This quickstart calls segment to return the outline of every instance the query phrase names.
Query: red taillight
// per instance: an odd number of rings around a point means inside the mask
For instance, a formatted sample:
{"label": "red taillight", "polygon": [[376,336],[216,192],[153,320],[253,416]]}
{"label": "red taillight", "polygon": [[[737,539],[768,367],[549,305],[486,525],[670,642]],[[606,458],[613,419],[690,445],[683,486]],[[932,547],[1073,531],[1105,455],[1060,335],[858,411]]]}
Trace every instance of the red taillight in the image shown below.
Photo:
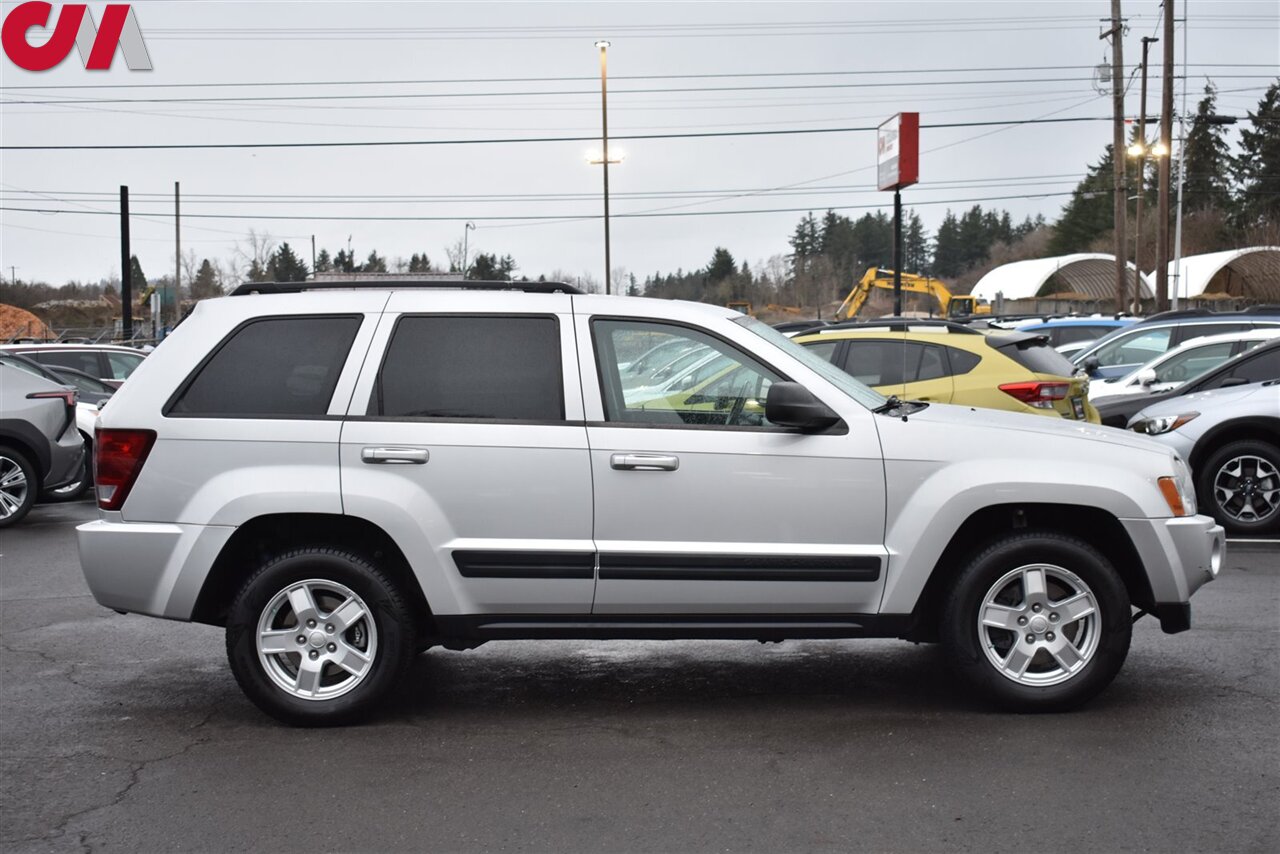
{"label": "red taillight", "polygon": [[1053,402],[1066,398],[1071,384],[1063,382],[1051,382],[1029,381],[1003,384],[999,386],[1000,390],[1033,407],[1049,409],[1053,408]]}
{"label": "red taillight", "polygon": [[156,438],[155,430],[127,430],[98,428],[95,433],[95,448],[94,457],[95,479],[99,508],[106,510],[119,510],[127,497]]}

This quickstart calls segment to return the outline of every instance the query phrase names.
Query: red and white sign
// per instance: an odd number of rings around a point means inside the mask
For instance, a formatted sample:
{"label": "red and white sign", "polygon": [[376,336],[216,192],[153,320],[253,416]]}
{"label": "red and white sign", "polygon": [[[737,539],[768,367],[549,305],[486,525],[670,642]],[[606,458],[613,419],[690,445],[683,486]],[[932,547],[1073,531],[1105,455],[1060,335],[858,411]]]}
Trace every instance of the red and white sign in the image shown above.
{"label": "red and white sign", "polygon": [[896,115],[879,126],[877,134],[877,152],[878,190],[900,189],[918,182],[919,124],[919,114],[915,112],[905,112]]}
{"label": "red and white sign", "polygon": [[17,5],[5,18],[0,35],[5,55],[17,66],[29,71],[45,71],[58,65],[68,56],[73,46],[77,49],[86,70],[109,70],[118,47],[129,70],[152,70],[152,64],[135,14],[130,4],[108,4],[103,11],[100,27],[96,26],[87,5],[80,3],[67,3],[62,6],[52,32],[43,43],[34,46],[28,38],[28,30],[47,29],[53,10],[52,3],[33,1]]}

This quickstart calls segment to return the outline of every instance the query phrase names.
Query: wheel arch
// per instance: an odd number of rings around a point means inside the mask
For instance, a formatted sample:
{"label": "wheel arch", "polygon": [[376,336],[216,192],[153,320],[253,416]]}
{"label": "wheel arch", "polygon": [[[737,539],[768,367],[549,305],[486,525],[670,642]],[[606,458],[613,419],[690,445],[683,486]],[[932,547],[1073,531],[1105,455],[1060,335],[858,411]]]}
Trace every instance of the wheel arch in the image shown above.
{"label": "wheel arch", "polygon": [[430,609],[422,588],[403,552],[392,538],[377,525],[363,518],[347,515],[310,513],[306,514],[270,514],[256,517],[239,526],[220,551],[202,585],[190,618],[194,622],[225,626],[230,607],[249,575],[272,556],[293,548],[319,546],[351,551],[376,564],[397,583],[419,619],[419,630],[431,625]]}
{"label": "wheel arch", "polygon": [[1188,462],[1198,479],[1200,472],[1200,466],[1218,449],[1231,442],[1246,440],[1261,440],[1280,447],[1280,418],[1272,418],[1264,416],[1252,416],[1225,422],[1216,426],[1207,432],[1196,442]]}
{"label": "wheel arch", "polygon": [[44,439],[44,453],[40,452],[40,445],[34,439],[42,436],[34,427],[14,419],[5,419],[0,425],[0,445],[5,445],[24,455],[36,468],[36,474],[42,484],[44,482],[52,465],[52,456],[47,446],[48,440]]}
{"label": "wheel arch", "polygon": [[985,507],[971,513],[956,530],[934,566],[913,611],[912,630],[909,640],[936,640],[943,602],[956,576],[977,552],[1001,537],[1023,531],[1046,531],[1076,536],[1102,553],[1116,570],[1123,582],[1134,605],[1145,610],[1155,607],[1155,598],[1145,567],[1135,546],[1117,517],[1100,508],[1079,505],[1044,503],[1011,503]]}

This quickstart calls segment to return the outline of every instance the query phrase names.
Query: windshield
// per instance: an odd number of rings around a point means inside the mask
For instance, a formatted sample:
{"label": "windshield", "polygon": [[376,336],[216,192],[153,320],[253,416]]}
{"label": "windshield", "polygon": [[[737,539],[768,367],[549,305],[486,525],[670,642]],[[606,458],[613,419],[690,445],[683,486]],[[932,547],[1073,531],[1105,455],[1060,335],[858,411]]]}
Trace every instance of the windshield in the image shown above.
{"label": "windshield", "polygon": [[830,382],[857,402],[870,409],[874,409],[882,405],[886,400],[884,396],[871,389],[840,369],[755,318],[744,316],[733,321],[781,349]]}

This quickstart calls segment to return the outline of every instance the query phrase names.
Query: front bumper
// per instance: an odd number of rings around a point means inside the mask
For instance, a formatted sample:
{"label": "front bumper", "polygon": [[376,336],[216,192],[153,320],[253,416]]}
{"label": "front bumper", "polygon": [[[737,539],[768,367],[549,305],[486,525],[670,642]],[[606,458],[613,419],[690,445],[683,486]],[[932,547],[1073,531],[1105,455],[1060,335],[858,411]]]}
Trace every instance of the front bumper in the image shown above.
{"label": "front bumper", "polygon": [[190,620],[198,596],[210,569],[225,544],[236,529],[232,527],[96,520],[76,527],[82,571],[93,596],[101,605],[119,611],[183,620]]}
{"label": "front bumper", "polygon": [[1224,529],[1208,516],[1198,515],[1178,518],[1121,520],[1141,558],[1152,590],[1155,614],[1160,620],[1162,629],[1168,634],[1183,631],[1190,627],[1190,598],[1201,586],[1217,577],[1225,558],[1226,541]]}

